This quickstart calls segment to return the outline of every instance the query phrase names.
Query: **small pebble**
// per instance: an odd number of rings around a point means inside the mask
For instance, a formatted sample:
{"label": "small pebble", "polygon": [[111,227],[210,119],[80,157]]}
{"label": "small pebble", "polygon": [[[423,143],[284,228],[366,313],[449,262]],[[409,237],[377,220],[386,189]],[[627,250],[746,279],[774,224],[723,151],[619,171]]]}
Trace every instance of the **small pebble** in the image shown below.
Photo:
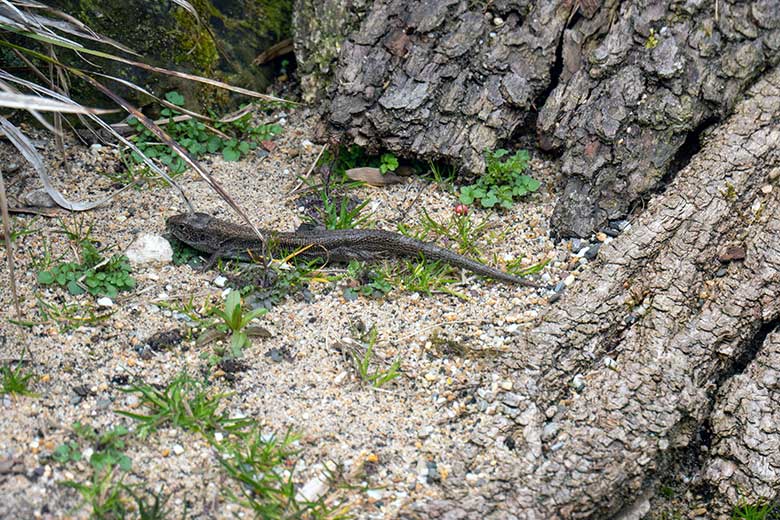
{"label": "small pebble", "polygon": [[108,308],[112,307],[114,302],[110,299],[112,298],[105,297],[101,297],[96,302],[99,307]]}
{"label": "small pebble", "polygon": [[224,276],[220,275],[215,278],[213,282],[216,287],[220,288],[224,288],[227,282],[227,278]]}
{"label": "small pebble", "polygon": [[585,385],[584,377],[580,374],[576,374],[572,380],[571,385],[572,387],[575,391],[579,392],[584,389]]}
{"label": "small pebble", "polygon": [[183,446],[179,445],[180,444],[175,444],[172,449],[173,449],[173,451],[177,456],[183,454],[185,450],[184,450]]}
{"label": "small pebble", "polygon": [[596,257],[600,249],[601,245],[602,244],[594,244],[586,250],[584,254],[584,258],[588,260],[594,260]]}

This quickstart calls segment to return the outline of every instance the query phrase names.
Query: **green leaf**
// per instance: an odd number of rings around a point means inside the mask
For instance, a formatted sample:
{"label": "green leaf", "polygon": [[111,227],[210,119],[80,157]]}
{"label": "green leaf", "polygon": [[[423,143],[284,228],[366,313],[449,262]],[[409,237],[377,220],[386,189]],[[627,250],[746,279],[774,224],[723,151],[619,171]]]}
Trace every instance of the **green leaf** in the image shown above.
{"label": "green leaf", "polygon": [[179,106],[183,106],[185,101],[184,97],[176,91],[172,91],[165,94],[165,99],[172,104]]}
{"label": "green leaf", "polygon": [[226,147],[223,151],[223,157],[226,161],[231,162],[238,161],[241,155],[239,151],[233,148]]}
{"label": "green leaf", "polygon": [[238,147],[238,148],[240,152],[245,154],[249,152],[250,151],[250,147],[249,143],[245,141],[241,141]]}
{"label": "green leaf", "polygon": [[264,315],[268,312],[266,308],[259,308],[253,310],[245,315],[241,320],[240,327],[241,328],[245,327],[250,321],[257,317]]}
{"label": "green leaf", "polygon": [[242,332],[234,332],[231,338],[231,343],[230,347],[231,353],[233,357],[240,357],[242,354],[242,350],[248,342],[248,338],[246,333]]}
{"label": "green leaf", "polygon": [[80,295],[85,293],[84,289],[74,280],[72,280],[67,283],[67,288],[70,294],[75,295]]}
{"label": "green leaf", "polygon": [[209,153],[214,153],[220,150],[222,146],[223,142],[219,137],[215,136],[211,136],[207,142],[207,149]]}
{"label": "green leaf", "polygon": [[533,192],[537,191],[541,185],[541,182],[533,178],[526,176],[528,180],[526,182],[525,186],[528,191]]}
{"label": "green leaf", "polygon": [[126,471],[130,471],[132,467],[132,460],[126,455],[123,454],[119,456],[118,464],[121,470]]}
{"label": "green leaf", "polygon": [[473,193],[470,189],[467,192],[465,188],[461,190],[459,197],[460,202],[464,204],[471,205],[474,201]]}
{"label": "green leaf", "polygon": [[39,284],[47,285],[52,284],[55,280],[55,279],[51,272],[47,271],[40,271],[37,278]]}

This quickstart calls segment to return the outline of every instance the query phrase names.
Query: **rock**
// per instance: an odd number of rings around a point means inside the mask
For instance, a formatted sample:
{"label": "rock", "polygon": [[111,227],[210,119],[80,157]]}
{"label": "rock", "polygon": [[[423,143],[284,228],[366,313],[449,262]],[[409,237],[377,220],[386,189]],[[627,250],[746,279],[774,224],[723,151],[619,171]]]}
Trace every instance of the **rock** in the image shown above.
{"label": "rock", "polygon": [[608,236],[611,237],[616,237],[620,234],[618,230],[611,227],[609,227],[603,229],[603,233]]}
{"label": "rock", "polygon": [[175,455],[180,455],[184,453],[184,447],[179,444],[175,444],[172,449]]}
{"label": "rock", "polygon": [[96,303],[98,307],[109,308],[113,306],[113,302],[111,298],[106,297],[102,297],[98,299]]}
{"label": "rock", "polygon": [[94,143],[89,147],[89,151],[91,155],[97,156],[102,149],[103,147],[102,145],[98,143]]}
{"label": "rock", "polygon": [[553,439],[557,434],[560,428],[559,424],[555,422],[550,422],[544,426],[541,436],[541,441],[547,442]]}
{"label": "rock", "polygon": [[173,256],[173,252],[170,244],[166,239],[159,235],[153,234],[144,234],[134,240],[132,244],[126,249],[125,254],[133,266],[152,264],[159,264],[171,263]]}
{"label": "rock", "polygon": [[45,191],[47,190],[41,188],[32,191],[24,195],[23,199],[26,204],[30,206],[45,208],[52,208],[57,207],[56,201]]}
{"label": "rock", "polygon": [[745,260],[746,256],[746,252],[743,247],[735,246],[729,246],[724,250],[720,253],[718,258],[720,262],[725,263],[733,261]]}
{"label": "rock", "polygon": [[329,485],[319,477],[316,477],[311,479],[305,483],[298,493],[298,499],[302,501],[315,502],[327,492]]}
{"label": "rock", "polygon": [[600,249],[601,245],[600,243],[596,243],[598,244],[594,244],[586,250],[585,255],[584,253],[584,258],[591,261],[595,259]]}
{"label": "rock", "polygon": [[630,226],[630,224],[628,220],[618,220],[612,222],[611,225],[612,228],[616,229],[621,232],[627,230]]}
{"label": "rock", "polygon": [[228,279],[224,276],[220,275],[215,278],[213,282],[216,287],[220,288],[224,288]]}
{"label": "rock", "polygon": [[585,387],[585,383],[584,378],[581,374],[576,374],[573,378],[571,384],[572,388],[576,391],[578,392],[582,391]]}

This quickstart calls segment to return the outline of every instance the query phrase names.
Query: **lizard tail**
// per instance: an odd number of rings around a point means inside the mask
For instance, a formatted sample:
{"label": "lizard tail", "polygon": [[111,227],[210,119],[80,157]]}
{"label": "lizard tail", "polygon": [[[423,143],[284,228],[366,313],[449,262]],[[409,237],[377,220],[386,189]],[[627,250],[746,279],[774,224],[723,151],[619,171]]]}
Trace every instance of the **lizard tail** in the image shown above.
{"label": "lizard tail", "polygon": [[421,241],[405,236],[397,236],[399,241],[399,250],[405,252],[407,256],[415,256],[421,252],[427,260],[442,261],[454,266],[469,270],[477,274],[505,282],[528,287],[541,288],[541,286],[517,276],[511,274],[489,266],[433,244]]}

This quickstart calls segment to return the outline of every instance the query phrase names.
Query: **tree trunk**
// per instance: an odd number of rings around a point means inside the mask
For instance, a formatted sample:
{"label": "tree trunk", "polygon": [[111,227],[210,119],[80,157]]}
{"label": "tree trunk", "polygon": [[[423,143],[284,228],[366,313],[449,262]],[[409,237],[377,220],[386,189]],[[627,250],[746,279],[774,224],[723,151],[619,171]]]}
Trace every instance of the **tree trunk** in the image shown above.
{"label": "tree trunk", "polygon": [[692,154],[702,131],[728,115],[743,92],[765,69],[780,62],[780,11],[775,0],[749,2],[714,0],[696,2],[592,0],[558,0],[477,2],[464,0],[381,0],[371,3],[298,0],[296,7],[296,44],[305,75],[305,98],[324,98],[325,133],[343,135],[358,144],[374,149],[387,149],[403,155],[447,159],[474,173],[484,169],[483,152],[520,133],[538,133],[541,148],[562,152],[565,187],[553,219],[554,230],[561,236],[586,236],[610,219],[619,219],[684,164]]}
{"label": "tree trunk", "polygon": [[[777,412],[770,407],[780,399],[778,380],[778,332],[766,335],[780,326],[780,128],[780,72],[773,71],[752,88],[733,116],[709,137],[704,147],[651,204],[633,227],[604,249],[599,265],[583,277],[581,290],[568,296],[516,345],[506,364],[514,379],[512,392],[497,396],[503,412],[481,427],[498,426],[512,437],[515,451],[488,450],[473,459],[471,472],[486,471],[492,478],[475,510],[465,510],[458,500],[417,505],[417,517],[440,516],[443,511],[501,515],[508,510],[520,518],[603,518],[616,514],[644,496],[684,452],[700,450],[704,430],[712,429],[714,440],[705,476],[728,499],[735,500],[737,487],[748,496],[776,499],[779,462]],[[495,467],[480,467],[489,460],[502,462]]]}

